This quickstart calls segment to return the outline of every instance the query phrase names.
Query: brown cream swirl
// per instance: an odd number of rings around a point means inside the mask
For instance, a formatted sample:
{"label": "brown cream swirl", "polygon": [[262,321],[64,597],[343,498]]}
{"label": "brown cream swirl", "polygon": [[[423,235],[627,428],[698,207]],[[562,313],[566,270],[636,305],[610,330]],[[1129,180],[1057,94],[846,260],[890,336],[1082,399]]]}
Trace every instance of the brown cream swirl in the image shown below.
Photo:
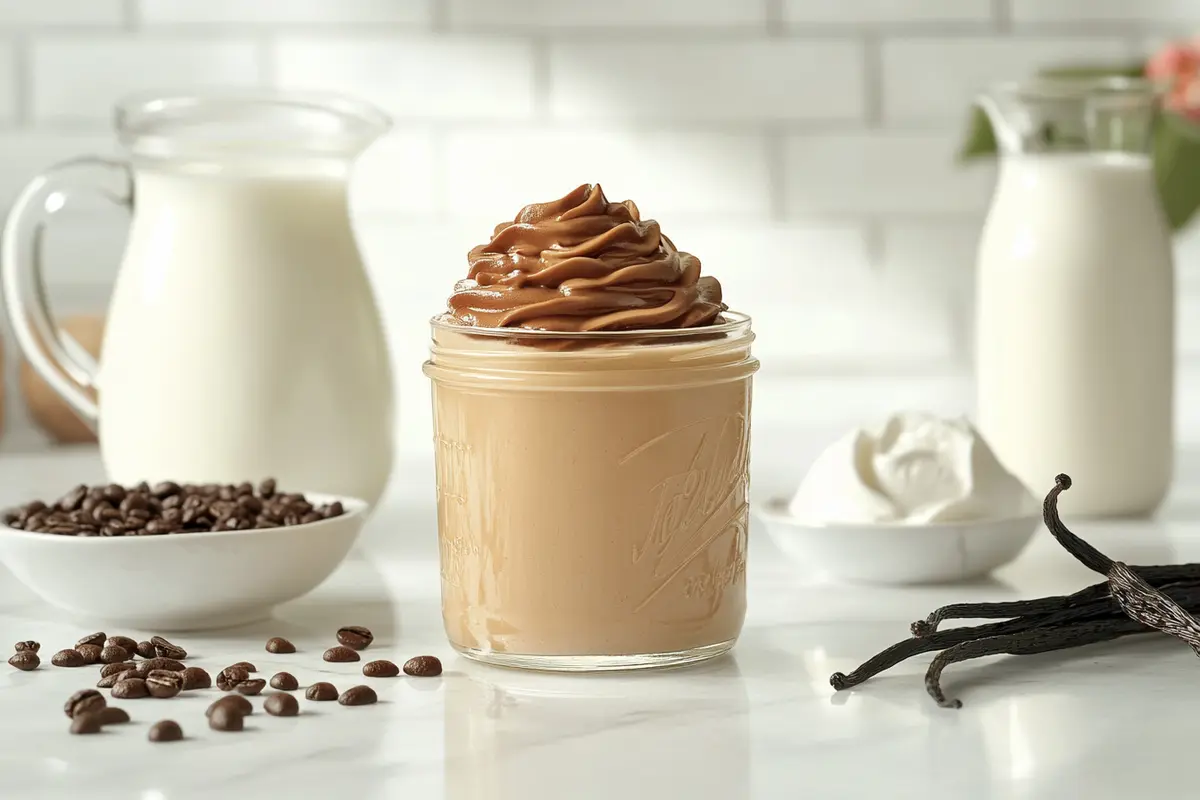
{"label": "brown cream swirl", "polygon": [[639,330],[701,327],[718,321],[724,309],[720,283],[713,277],[700,277],[700,259],[678,250],[654,220],[642,220],[634,202],[609,203],[599,185],[582,185],[559,200],[524,207],[513,221],[496,226],[492,240],[469,251],[470,276],[458,283],[449,301],[449,311],[461,324],[492,328],[515,327],[555,331]]}

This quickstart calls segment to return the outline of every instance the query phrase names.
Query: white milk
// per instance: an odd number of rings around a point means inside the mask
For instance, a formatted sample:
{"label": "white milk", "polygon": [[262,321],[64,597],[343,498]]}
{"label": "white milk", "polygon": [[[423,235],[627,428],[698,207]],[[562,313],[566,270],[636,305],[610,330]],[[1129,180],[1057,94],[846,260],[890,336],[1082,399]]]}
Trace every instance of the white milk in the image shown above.
{"label": "white milk", "polygon": [[380,320],[350,226],[345,176],[201,175],[171,169],[137,171],[134,221],[113,295],[99,372],[101,448],[110,479],[123,484],[143,480],[234,481],[278,477],[281,488],[355,495],[375,502],[386,484],[392,462],[392,385],[389,360]]}
{"label": "white milk", "polygon": [[1075,485],[1062,499],[1064,509],[1081,515],[1140,514],[1158,507],[1171,481],[1173,436],[1174,282],[1169,232],[1158,202],[1151,164],[1146,157],[1120,154],[1007,155],[1002,162],[997,190],[980,244],[977,293],[977,382],[979,427],[1002,461],[1039,496],[1052,488],[1056,473],[1069,473]]}

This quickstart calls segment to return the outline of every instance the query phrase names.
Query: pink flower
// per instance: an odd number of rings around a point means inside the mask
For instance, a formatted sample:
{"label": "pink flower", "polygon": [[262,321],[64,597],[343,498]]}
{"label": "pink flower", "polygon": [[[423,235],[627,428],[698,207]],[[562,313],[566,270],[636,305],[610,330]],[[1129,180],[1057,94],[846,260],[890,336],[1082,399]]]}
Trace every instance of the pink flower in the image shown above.
{"label": "pink flower", "polygon": [[1200,40],[1169,43],[1148,61],[1145,71],[1147,77],[1167,82],[1170,87],[1164,101],[1165,107],[1196,120],[1200,120]]}

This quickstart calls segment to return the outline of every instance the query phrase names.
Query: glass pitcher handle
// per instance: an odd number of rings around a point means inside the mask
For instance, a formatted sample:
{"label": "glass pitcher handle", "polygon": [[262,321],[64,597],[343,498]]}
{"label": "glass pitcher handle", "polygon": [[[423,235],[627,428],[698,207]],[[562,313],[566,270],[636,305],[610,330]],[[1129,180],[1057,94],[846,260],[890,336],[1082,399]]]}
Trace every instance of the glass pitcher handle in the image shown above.
{"label": "glass pitcher handle", "polygon": [[98,157],[82,157],[52,167],[31,181],[20,194],[9,213],[0,243],[0,270],[9,323],[22,353],[36,371],[88,425],[94,428],[98,420],[98,406],[85,390],[96,387],[97,362],[71,335],[58,327],[51,313],[42,270],[42,256],[45,233],[52,217],[67,206],[75,196],[86,194],[102,196],[117,205],[132,209],[134,190],[132,171],[126,162]]}

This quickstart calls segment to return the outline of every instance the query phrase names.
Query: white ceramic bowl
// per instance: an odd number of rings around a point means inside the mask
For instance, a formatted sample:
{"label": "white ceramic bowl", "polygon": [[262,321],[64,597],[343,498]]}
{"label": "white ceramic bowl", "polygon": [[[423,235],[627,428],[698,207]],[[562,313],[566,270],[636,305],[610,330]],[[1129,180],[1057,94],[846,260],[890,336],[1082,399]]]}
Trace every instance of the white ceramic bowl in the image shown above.
{"label": "white ceramic bowl", "polygon": [[23,531],[0,524],[0,561],[29,589],[76,620],[100,623],[104,626],[168,632],[234,626],[266,618],[277,605],[304,595],[324,581],[345,558],[365,522],[368,505],[361,499],[307,493],[314,505],[340,501],[346,512],[341,516],[307,524],[266,529],[128,537],[75,537]]}
{"label": "white ceramic bowl", "polygon": [[816,525],[799,522],[787,513],[787,500],[775,498],[754,510],[766,525],[771,538],[785,555],[810,572],[824,574],[842,581],[881,584],[910,584],[955,582],[982,576],[1015,559],[1029,541],[1041,522],[1040,515],[980,521],[918,525],[888,524],[836,524]]}

